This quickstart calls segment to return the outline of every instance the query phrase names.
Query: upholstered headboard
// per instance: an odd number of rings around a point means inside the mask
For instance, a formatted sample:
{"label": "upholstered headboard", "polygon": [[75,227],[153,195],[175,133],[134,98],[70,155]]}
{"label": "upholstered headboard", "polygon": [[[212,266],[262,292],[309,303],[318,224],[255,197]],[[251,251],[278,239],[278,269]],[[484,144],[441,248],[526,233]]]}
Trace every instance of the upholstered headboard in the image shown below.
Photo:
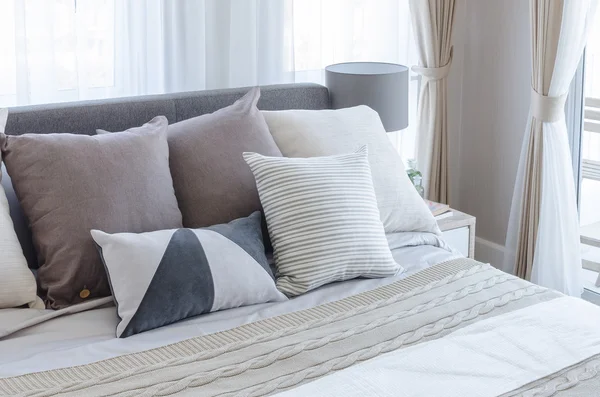
{"label": "upholstered headboard", "polygon": [[[19,135],[27,133],[69,133],[94,135],[96,130],[120,131],[141,125],[158,115],[164,115],[172,123],[215,111],[231,104],[245,94],[249,88],[233,88],[235,89],[212,90],[149,96],[143,96],[113,99],[10,108],[6,131],[10,135]],[[316,84],[287,84],[261,87],[261,97],[257,106],[263,110],[310,109],[322,109],[331,107],[327,88]]]}
{"label": "upholstered headboard", "polygon": [[[249,88],[233,88],[235,89],[212,90],[148,96],[44,105],[10,108],[5,134],[18,135],[29,133],[45,134],[50,133],[69,133],[93,135],[98,128],[113,131],[119,131],[142,125],[158,115],[164,115],[172,123],[215,111],[231,104],[246,93]],[[330,107],[328,88],[315,84],[286,84],[261,87],[261,97],[257,106],[263,110],[308,109],[325,109]],[[3,168],[2,184],[5,188],[10,203],[12,219],[30,267],[37,268],[37,262],[31,239],[31,235],[25,218],[19,205],[11,183]]]}

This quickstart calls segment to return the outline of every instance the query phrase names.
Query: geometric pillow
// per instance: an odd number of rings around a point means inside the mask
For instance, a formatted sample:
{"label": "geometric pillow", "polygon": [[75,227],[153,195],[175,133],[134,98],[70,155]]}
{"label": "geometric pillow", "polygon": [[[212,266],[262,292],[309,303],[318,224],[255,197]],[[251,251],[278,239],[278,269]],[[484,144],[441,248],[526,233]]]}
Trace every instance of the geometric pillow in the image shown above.
{"label": "geometric pillow", "polygon": [[117,337],[126,337],[205,313],[231,308],[275,301],[282,301],[288,299],[276,289],[264,250],[261,223],[261,214],[257,211],[248,217],[235,220],[229,223],[200,229],[172,229],[138,234],[128,233],[109,234],[96,230],[91,231],[105,265],[120,319],[116,332]]}
{"label": "geometric pillow", "polygon": [[277,288],[289,297],[296,296],[328,283],[360,277],[375,278],[392,276],[402,269],[392,257],[380,217],[373,187],[366,145],[354,153],[323,157],[297,158],[268,157],[253,153],[244,153],[244,158],[253,171],[274,250],[274,257],[277,270]]}

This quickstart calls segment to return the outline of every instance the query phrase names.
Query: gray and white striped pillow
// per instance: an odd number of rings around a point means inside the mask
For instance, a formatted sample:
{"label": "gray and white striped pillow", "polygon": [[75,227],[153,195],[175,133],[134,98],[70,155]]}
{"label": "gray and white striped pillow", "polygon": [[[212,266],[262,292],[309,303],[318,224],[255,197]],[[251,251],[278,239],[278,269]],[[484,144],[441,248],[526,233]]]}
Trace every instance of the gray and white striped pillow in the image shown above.
{"label": "gray and white striped pillow", "polygon": [[378,210],[367,154],[368,149],[364,146],[354,153],[324,157],[298,158],[267,157],[254,153],[244,153],[244,158],[254,173],[260,198],[266,217],[269,233],[274,249],[274,254],[277,271],[277,288],[288,296],[296,296],[328,283],[360,277],[377,278],[395,275],[402,268],[392,258]]}

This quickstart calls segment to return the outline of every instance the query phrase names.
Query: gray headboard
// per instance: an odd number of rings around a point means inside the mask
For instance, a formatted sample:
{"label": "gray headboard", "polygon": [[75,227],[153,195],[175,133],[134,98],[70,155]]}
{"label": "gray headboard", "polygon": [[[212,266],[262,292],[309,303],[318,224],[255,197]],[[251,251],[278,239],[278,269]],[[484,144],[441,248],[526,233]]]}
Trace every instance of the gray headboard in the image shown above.
{"label": "gray headboard", "polygon": [[[6,135],[19,135],[27,133],[69,133],[93,135],[98,128],[113,131],[119,131],[142,125],[158,115],[164,115],[172,123],[215,111],[231,104],[246,93],[249,88],[222,89],[170,94],[67,103],[9,108],[9,115],[6,127]],[[327,88],[316,84],[286,84],[261,87],[261,97],[257,106],[263,110],[312,109],[316,110],[330,108],[330,100]],[[38,267],[33,248],[28,224],[19,205],[11,183],[3,168],[2,184],[5,188],[10,204],[12,217],[17,233],[30,267]]]}
{"label": "gray headboard", "polygon": [[[120,131],[142,125],[158,115],[164,115],[172,123],[215,111],[231,104],[247,92],[250,88],[233,88],[235,89],[211,90],[149,96],[143,96],[103,100],[18,107],[10,109],[6,130],[8,135],[19,135],[27,133],[68,133],[94,135],[97,128],[112,131]],[[331,107],[327,88],[316,84],[286,84],[261,87],[261,97],[257,106],[263,110],[310,109],[323,109]]]}

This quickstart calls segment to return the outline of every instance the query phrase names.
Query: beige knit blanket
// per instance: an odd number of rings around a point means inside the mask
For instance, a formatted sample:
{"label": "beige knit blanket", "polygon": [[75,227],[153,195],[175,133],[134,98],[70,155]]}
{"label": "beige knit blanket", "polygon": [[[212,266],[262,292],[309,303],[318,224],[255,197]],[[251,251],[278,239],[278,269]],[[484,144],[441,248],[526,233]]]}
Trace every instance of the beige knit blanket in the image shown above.
{"label": "beige knit blanket", "polygon": [[[381,355],[440,338],[475,322],[560,297],[558,293],[534,285],[496,270],[490,266],[467,259],[459,259],[440,264],[405,279],[383,287],[321,306],[260,321],[226,331],[187,340],[152,350],[118,357],[86,365],[31,374],[0,380],[0,395],[47,396],[163,396],[180,395],[203,396],[257,396],[277,394]],[[511,395],[528,395],[528,390],[552,390],[561,394],[538,394],[568,396],[569,390],[579,391],[600,386],[596,376],[591,376],[591,369],[597,362],[591,359],[515,391]],[[576,382],[568,386],[568,370],[580,373]]]}

